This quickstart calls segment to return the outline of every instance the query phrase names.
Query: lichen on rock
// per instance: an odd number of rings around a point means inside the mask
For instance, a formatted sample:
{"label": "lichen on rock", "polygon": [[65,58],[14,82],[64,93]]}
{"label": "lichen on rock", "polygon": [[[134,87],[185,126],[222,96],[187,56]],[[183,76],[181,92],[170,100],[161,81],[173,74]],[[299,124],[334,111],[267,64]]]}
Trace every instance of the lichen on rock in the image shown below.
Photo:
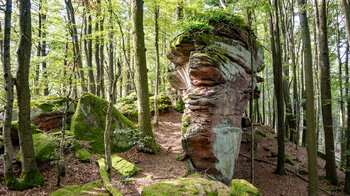
{"label": "lichen on rock", "polygon": [[205,171],[224,183],[229,184],[233,178],[234,164],[239,152],[242,128],[241,121],[247,103],[251,98],[251,91],[256,89],[257,77],[252,77],[252,72],[262,71],[263,51],[254,37],[250,43],[249,36],[251,31],[241,18],[222,11],[208,11],[193,18],[194,23],[189,23],[182,33],[175,38],[171,45],[171,52],[166,56],[174,64],[170,68],[169,80],[173,87],[180,90],[186,108],[183,115],[182,128],[182,142],[184,150],[189,157],[193,166],[200,171]]}
{"label": "lichen on rock", "polygon": [[[88,93],[82,96],[79,101],[75,112],[71,120],[71,130],[75,135],[76,139],[89,141],[92,148],[92,152],[97,153],[104,153],[104,135],[106,120],[106,114],[108,106],[108,102],[107,101],[92,94]],[[122,114],[114,107],[112,112],[111,141],[111,150],[114,152],[121,152],[126,150],[130,148],[134,143],[135,139],[133,138],[136,134],[135,133],[137,130],[135,126]]]}

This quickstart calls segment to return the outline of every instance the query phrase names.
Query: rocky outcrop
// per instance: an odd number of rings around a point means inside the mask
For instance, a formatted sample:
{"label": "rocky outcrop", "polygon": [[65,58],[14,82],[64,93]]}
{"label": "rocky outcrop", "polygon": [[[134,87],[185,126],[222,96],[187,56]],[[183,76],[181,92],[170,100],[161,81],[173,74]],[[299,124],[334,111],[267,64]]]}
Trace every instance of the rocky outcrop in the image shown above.
{"label": "rocky outcrop", "polygon": [[[106,122],[106,114],[108,106],[108,102],[107,101],[89,93],[82,96],[77,105],[76,111],[72,117],[71,122],[70,129],[74,134],[76,139],[81,140],[89,141],[89,143],[92,148],[92,152],[97,153],[104,153],[104,134]],[[112,111],[111,140],[111,148],[112,152],[121,152],[126,150],[133,146],[137,140],[138,132],[133,124],[114,107]]]}
{"label": "rocky outcrop", "polygon": [[[200,171],[206,171],[207,174],[213,175],[217,179],[228,184],[232,180],[234,171],[234,164],[239,152],[242,128],[242,116],[249,100],[251,97],[251,90],[256,88],[256,82],[261,79],[251,76],[252,71],[251,64],[254,66],[254,72],[260,71],[263,58],[263,54],[256,41],[249,43],[249,31],[241,24],[236,23],[238,21],[233,15],[231,19],[223,16],[225,20],[216,19],[212,20],[208,19],[208,23],[204,23],[200,30],[193,30],[193,28],[179,35],[172,43],[171,53],[166,56],[173,62],[173,66],[170,70],[170,74],[169,79],[172,86],[181,91],[181,95],[186,107],[183,117],[182,126],[182,141],[184,150],[190,158],[193,167]],[[210,28],[206,31],[204,27],[209,24]],[[250,51],[254,51],[252,57]],[[258,91],[254,94],[258,95]]]}

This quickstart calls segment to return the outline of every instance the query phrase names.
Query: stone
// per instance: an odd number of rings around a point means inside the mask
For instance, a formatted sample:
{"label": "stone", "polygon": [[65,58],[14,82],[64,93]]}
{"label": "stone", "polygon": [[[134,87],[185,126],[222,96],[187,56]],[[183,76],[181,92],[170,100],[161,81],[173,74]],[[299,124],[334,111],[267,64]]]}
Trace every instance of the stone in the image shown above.
{"label": "stone", "polygon": [[107,191],[102,189],[103,184],[102,184],[101,180],[97,180],[92,182],[91,182],[81,187],[82,186],[77,185],[73,185],[69,186],[59,189],[51,194],[51,196],[78,196],[93,195],[106,196],[110,195]]}
{"label": "stone", "polygon": [[160,195],[158,196],[165,195],[180,195],[184,196],[197,195],[209,195],[232,196],[259,196],[261,195],[258,189],[245,180],[233,180],[231,186],[228,186],[218,181],[212,180],[204,176],[196,174],[186,178],[179,178],[171,180],[166,180],[143,188],[142,196]]}
{"label": "stone", "polygon": [[[257,93],[256,84],[258,79],[252,76],[252,72],[251,63],[253,63],[255,72],[262,71],[263,51],[255,40],[250,45],[249,38],[249,30],[241,25],[230,21],[235,21],[234,16],[233,19],[209,21],[207,24],[212,26],[213,30],[209,32],[197,31],[189,30],[182,33],[175,39],[171,45],[171,52],[166,56],[174,64],[170,67],[169,80],[172,86],[181,91],[181,96],[184,102],[186,108],[183,115],[182,128],[182,140],[183,148],[190,159],[192,166],[199,171],[204,171],[224,183],[229,184],[233,178],[235,161],[238,157],[242,132],[242,119],[247,103],[251,98],[251,90],[254,89]],[[231,16],[228,12],[224,17]],[[254,52],[251,57],[251,50]]]}
{"label": "stone", "polygon": [[81,149],[76,152],[76,156],[79,160],[80,162],[85,163],[90,163],[92,158],[91,159],[91,155],[87,150],[83,149]]}
{"label": "stone", "polygon": [[[56,149],[57,149],[59,144],[57,139],[54,136],[43,133],[39,133],[37,134],[33,134],[33,141],[35,158],[37,163],[42,163],[47,162],[53,160],[57,160],[58,156]],[[19,151],[17,156],[16,159],[17,161],[21,162],[21,152]]]}
{"label": "stone", "polygon": [[[76,110],[71,120],[70,130],[74,133],[76,140],[82,140],[89,141],[93,153],[104,153],[104,135],[106,120],[106,114],[108,106],[108,102],[101,98],[89,93],[85,93],[80,99],[77,105]],[[138,131],[136,127],[122,114],[114,107],[112,113],[111,138],[111,152],[122,152],[128,149],[133,146],[138,138],[134,139]]]}

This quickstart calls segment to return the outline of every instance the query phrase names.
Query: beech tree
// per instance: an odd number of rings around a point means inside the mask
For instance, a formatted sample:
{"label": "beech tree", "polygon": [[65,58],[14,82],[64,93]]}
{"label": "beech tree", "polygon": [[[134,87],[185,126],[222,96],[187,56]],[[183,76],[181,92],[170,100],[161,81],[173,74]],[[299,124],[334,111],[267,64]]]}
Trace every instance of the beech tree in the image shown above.
{"label": "beech tree", "polygon": [[156,143],[152,130],[150,115],[149,99],[148,86],[148,81],[146,61],[146,53],[144,40],[143,21],[143,0],[132,0],[132,20],[134,51],[135,57],[136,83],[138,102],[138,119],[139,129],[142,133],[142,134],[146,139],[145,146],[151,149],[156,153],[160,150],[159,149]]}
{"label": "beech tree", "polygon": [[309,187],[308,192],[310,196],[314,196],[318,195],[318,182],[317,153],[315,126],[315,115],[314,100],[315,102],[314,93],[314,87],[312,61],[311,45],[310,32],[308,24],[307,12],[306,9],[307,5],[305,0],[298,0],[299,10],[300,10],[299,15],[301,30],[301,36],[303,43],[304,54],[305,78],[305,83],[306,91],[305,89],[306,99],[306,139],[308,159],[308,168],[309,176],[308,174],[309,183]]}
{"label": "beech tree", "polygon": [[19,0],[19,18],[20,36],[20,40],[17,52],[17,58],[18,64],[16,80],[17,93],[18,109],[18,132],[21,154],[22,171],[21,178],[21,184],[16,188],[24,189],[36,186],[40,186],[44,183],[44,179],[38,169],[34,154],[34,149],[31,129],[30,128],[30,100],[29,77],[29,72],[31,53],[32,40],[31,15],[31,5],[30,0]]}

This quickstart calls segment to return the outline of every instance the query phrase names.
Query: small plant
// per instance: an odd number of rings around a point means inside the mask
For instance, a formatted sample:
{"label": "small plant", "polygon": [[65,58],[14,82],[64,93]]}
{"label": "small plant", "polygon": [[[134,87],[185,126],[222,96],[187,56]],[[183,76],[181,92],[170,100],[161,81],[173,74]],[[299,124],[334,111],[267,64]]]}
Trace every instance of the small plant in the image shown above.
{"label": "small plant", "polygon": [[126,178],[122,178],[118,180],[118,183],[123,184],[125,184],[126,182],[126,184],[132,181],[132,178],[128,177],[124,177]]}
{"label": "small plant", "polygon": [[169,173],[170,172],[173,171],[173,170],[172,166],[171,168],[168,168]]}

